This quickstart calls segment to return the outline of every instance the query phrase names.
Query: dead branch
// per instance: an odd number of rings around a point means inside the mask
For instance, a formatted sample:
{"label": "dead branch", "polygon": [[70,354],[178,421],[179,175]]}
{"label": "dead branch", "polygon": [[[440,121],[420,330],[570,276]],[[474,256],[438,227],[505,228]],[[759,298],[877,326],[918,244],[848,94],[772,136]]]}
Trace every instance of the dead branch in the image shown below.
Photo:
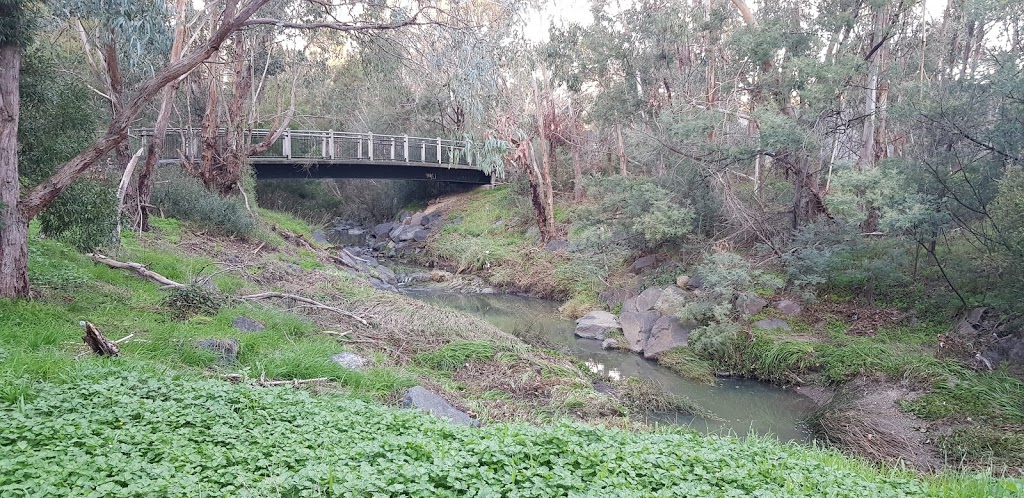
{"label": "dead branch", "polygon": [[131,270],[140,276],[157,282],[161,284],[166,288],[182,288],[187,286],[167,278],[160,274],[150,270],[140,263],[117,261],[103,255],[96,253],[89,253],[88,256],[95,261],[106,265],[110,268]]}
{"label": "dead branch", "polygon": [[83,336],[83,340],[88,347],[96,354],[102,356],[119,356],[120,352],[117,343],[106,338],[93,323],[83,321],[79,324],[85,327],[85,333]]}
{"label": "dead branch", "polygon": [[272,298],[289,299],[309,305],[315,308],[322,309],[334,312],[352,319],[360,323],[365,326],[369,326],[369,322],[361,317],[347,311],[342,310],[339,308],[327,305],[314,300],[293,294],[274,292],[264,292],[240,297],[239,299],[246,300],[258,300]]}

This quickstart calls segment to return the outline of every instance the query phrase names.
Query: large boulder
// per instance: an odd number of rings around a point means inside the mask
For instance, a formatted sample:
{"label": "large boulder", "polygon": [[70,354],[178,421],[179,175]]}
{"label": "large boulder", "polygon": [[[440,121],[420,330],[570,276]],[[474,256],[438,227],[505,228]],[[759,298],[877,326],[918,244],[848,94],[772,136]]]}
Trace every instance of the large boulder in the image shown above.
{"label": "large boulder", "polygon": [[407,408],[411,407],[438,417],[445,418],[457,424],[477,427],[480,425],[478,421],[469,416],[468,414],[457,409],[441,396],[426,389],[420,386],[416,386],[409,389],[403,399],[402,406]]}
{"label": "large boulder", "polygon": [[413,234],[413,238],[416,242],[420,242],[424,241],[429,237],[430,233],[429,229],[423,228],[416,230]]}
{"label": "large boulder", "polygon": [[632,351],[637,352],[642,352],[650,334],[653,326],[661,316],[659,313],[651,311],[640,312],[635,311],[631,312],[624,312],[620,315],[619,319],[627,347]]}
{"label": "large boulder", "polygon": [[577,320],[577,325],[575,331],[575,335],[581,337],[602,340],[611,332],[621,328],[619,322],[613,314],[603,311],[593,311]]}
{"label": "large boulder", "polygon": [[627,290],[623,289],[609,287],[598,294],[598,299],[604,303],[610,308],[615,308],[615,307],[623,304],[625,300],[631,297],[631,292]]}
{"label": "large boulder", "polygon": [[639,312],[644,312],[653,310],[664,292],[662,288],[652,287],[643,291],[636,299],[636,307]]}
{"label": "large boulder", "polygon": [[668,316],[662,316],[653,325],[649,336],[644,346],[643,354],[645,358],[652,359],[656,359],[662,353],[674,348],[687,345],[689,333],[696,327],[689,325],[685,325],[675,318]]}

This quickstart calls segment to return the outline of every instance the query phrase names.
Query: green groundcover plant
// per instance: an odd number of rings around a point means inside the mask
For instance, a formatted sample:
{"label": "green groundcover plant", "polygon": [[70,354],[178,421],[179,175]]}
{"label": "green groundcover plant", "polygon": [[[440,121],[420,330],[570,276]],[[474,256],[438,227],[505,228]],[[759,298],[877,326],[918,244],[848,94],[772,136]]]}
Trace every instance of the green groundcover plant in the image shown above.
{"label": "green groundcover plant", "polygon": [[[658,496],[900,497],[936,495],[935,483],[898,470],[884,473],[832,453],[761,439],[736,440],[680,431],[638,433],[568,424],[540,427],[505,423],[477,429],[458,426],[413,411],[376,406],[340,395],[316,395],[289,388],[255,388],[213,380],[98,368],[66,384],[37,383],[12,402],[0,402],[0,496],[524,496]],[[1013,486],[1010,481],[987,480],[985,486]]]}

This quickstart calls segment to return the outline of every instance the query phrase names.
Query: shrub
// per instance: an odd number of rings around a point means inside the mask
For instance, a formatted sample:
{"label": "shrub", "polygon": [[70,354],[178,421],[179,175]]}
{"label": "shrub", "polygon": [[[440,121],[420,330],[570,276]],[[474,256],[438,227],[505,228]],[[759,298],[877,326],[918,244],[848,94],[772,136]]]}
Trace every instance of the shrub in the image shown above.
{"label": "shrub", "polygon": [[222,307],[223,301],[222,297],[216,292],[198,285],[191,285],[174,289],[164,299],[162,304],[174,311],[179,318],[187,318],[199,314],[214,314]]}
{"label": "shrub", "polygon": [[592,179],[586,187],[595,200],[594,204],[580,209],[577,214],[582,238],[590,240],[596,245],[623,244],[632,249],[648,250],[666,242],[677,241],[693,231],[694,213],[687,203],[682,204],[674,200],[671,192],[655,184],[651,179],[613,176]]}
{"label": "shrub", "polygon": [[689,298],[678,297],[675,301],[669,300],[659,305],[663,312],[670,313],[684,321],[704,325],[728,321],[733,311],[733,303],[738,297],[754,295],[758,292],[773,292],[783,286],[784,282],[777,276],[752,267],[748,261],[737,254],[726,252],[719,252],[706,256],[697,269],[697,273],[703,280],[702,293]]}
{"label": "shrub", "polygon": [[161,211],[165,215],[191,222],[212,232],[225,235],[247,237],[254,235],[257,229],[257,223],[254,217],[247,212],[241,200],[237,198],[227,198],[208,191],[199,180],[180,174],[175,174],[156,183],[151,200]]}
{"label": "shrub", "polygon": [[84,179],[75,182],[42,211],[39,216],[41,233],[74,246],[77,250],[85,252],[110,243],[116,230],[118,210],[115,186],[104,181],[95,179]]}

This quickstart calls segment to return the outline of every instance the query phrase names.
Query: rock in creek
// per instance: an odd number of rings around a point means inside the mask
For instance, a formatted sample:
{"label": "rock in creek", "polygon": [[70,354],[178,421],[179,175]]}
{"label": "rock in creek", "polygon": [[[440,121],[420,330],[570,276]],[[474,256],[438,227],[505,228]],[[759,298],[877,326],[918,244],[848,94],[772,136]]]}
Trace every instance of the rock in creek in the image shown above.
{"label": "rock in creek", "polygon": [[624,312],[620,315],[619,319],[626,343],[630,350],[636,352],[642,352],[655,322],[662,316],[659,313],[651,311],[639,312]]}
{"label": "rock in creek", "polygon": [[643,354],[645,358],[651,359],[655,359],[663,352],[681,346],[687,345],[689,333],[695,328],[693,325],[683,324],[674,317],[662,316],[653,325],[649,336],[644,346]]}
{"label": "rock in creek", "polygon": [[611,338],[607,338],[602,341],[602,349],[619,349],[620,346],[618,340]]}
{"label": "rock in creek", "polygon": [[199,348],[214,353],[217,357],[217,364],[222,365],[231,365],[237,362],[237,357],[240,350],[240,345],[238,340],[233,338],[225,338],[221,339],[204,339],[196,341],[195,345]]}
{"label": "rock in creek", "polygon": [[603,311],[592,311],[578,320],[574,335],[581,337],[601,340],[605,339],[606,335],[612,331],[620,329],[620,325],[613,314]]}
{"label": "rock in creek", "polygon": [[245,316],[238,316],[232,320],[232,326],[239,330],[246,332],[259,332],[265,330],[265,326],[261,322]]}
{"label": "rock in creek", "polygon": [[359,355],[349,352],[343,352],[331,356],[331,361],[345,368],[353,370],[362,370],[366,368],[369,363],[368,359]]}
{"label": "rock in creek", "polygon": [[408,391],[403,399],[402,406],[407,408],[411,407],[438,417],[445,418],[457,424],[466,425],[476,427],[480,425],[478,421],[472,418],[466,413],[459,410],[452,406],[449,402],[439,395],[428,390],[420,386],[415,386]]}

